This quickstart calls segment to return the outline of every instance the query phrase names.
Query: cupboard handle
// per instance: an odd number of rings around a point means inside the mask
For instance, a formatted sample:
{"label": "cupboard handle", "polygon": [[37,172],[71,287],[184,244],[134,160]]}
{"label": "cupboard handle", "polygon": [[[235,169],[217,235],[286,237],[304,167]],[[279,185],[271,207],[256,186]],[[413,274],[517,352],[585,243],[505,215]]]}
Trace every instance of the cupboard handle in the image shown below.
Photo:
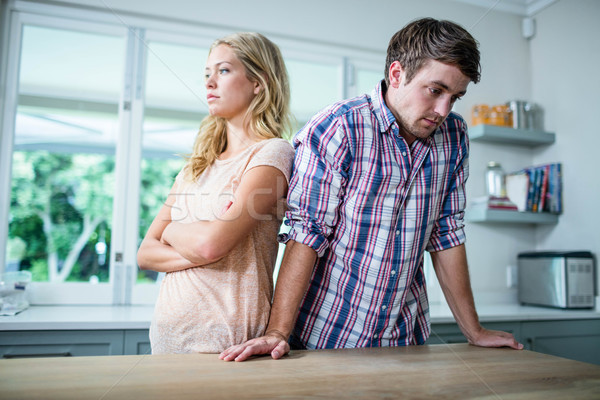
{"label": "cupboard handle", "polygon": [[5,354],[4,353],[3,358],[7,359],[20,358],[30,358],[51,357],[69,357],[73,355],[69,352],[61,352],[59,353],[46,353],[18,354]]}
{"label": "cupboard handle", "polygon": [[534,339],[530,337],[526,339],[527,345],[528,345],[528,349],[531,350],[534,348]]}

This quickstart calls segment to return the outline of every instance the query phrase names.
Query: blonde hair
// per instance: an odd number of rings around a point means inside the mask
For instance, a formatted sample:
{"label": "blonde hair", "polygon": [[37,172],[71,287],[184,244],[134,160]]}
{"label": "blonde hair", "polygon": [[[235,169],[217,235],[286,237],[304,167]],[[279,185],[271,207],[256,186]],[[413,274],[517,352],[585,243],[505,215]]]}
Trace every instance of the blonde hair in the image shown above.
{"label": "blonde hair", "polygon": [[[259,33],[246,32],[248,33],[236,33],[217,40],[211,46],[210,51],[221,45],[230,46],[245,68],[248,79],[252,82],[258,82],[262,88],[252,101],[245,116],[249,119],[249,129],[261,139],[281,138],[291,128],[291,116],[289,107],[290,99],[289,81],[284,61],[278,46]],[[192,154],[188,156],[188,162],[185,175],[189,179],[195,180],[210,166],[227,147],[226,120],[220,117],[209,115],[203,119],[194,143]]]}

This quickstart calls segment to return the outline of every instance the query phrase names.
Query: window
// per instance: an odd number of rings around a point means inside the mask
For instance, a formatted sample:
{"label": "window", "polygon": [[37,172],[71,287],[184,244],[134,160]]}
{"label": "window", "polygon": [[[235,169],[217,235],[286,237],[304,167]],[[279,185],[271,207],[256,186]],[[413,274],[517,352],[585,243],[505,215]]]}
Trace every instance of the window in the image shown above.
{"label": "window", "polygon": [[[153,304],[158,290],[159,275],[138,270],[135,260],[137,247],[164,201],[175,176],[185,162],[182,156],[190,152],[201,120],[207,114],[203,73],[210,43],[224,33],[211,28],[163,22],[137,17],[132,19],[137,26],[125,26],[106,12],[37,4],[34,13],[27,2],[3,2],[2,15],[8,23],[10,34],[2,41],[2,92],[0,166],[0,213],[9,217],[0,225],[0,271],[30,270],[33,274],[29,300],[35,304]],[[272,37],[282,50],[290,78],[293,114],[300,126],[322,108],[356,91],[369,92],[379,78],[369,63],[356,63],[356,83],[343,82],[347,61],[346,49]]]}
{"label": "window", "polygon": [[14,133],[5,270],[29,270],[42,288],[36,292],[41,296],[34,300],[44,301],[44,287],[62,284],[87,282],[86,287],[92,287],[90,301],[107,302],[111,299],[109,250],[111,243],[113,196],[115,192],[115,140],[118,124],[118,106],[121,89],[125,44],[123,31],[87,26],[85,32],[76,24],[63,24],[51,18],[41,25],[36,18],[24,18],[22,22],[18,89]]}
{"label": "window", "polygon": [[376,63],[371,60],[367,60],[363,57],[356,56],[346,59],[346,82],[348,85],[348,92],[349,96],[357,96],[365,94],[370,95],[375,87],[384,77],[384,59]]}
{"label": "window", "polygon": [[341,73],[339,65],[298,60],[293,58],[286,57],[285,61],[289,76],[291,97],[291,110],[300,126],[304,125],[315,113],[330,104],[341,99],[340,75]]}
{"label": "window", "polygon": [[365,93],[370,95],[375,86],[380,80],[384,78],[383,73],[375,71],[366,69],[357,69],[356,74],[356,84],[357,94],[363,94]]}
{"label": "window", "polygon": [[[185,38],[172,37],[170,43],[157,34],[155,39],[146,40],[147,56],[145,106],[143,130],[140,199],[140,220],[138,238],[138,244],[143,239],[150,224],[162,206],[177,174],[185,162],[183,156],[191,152],[196,134],[201,121],[207,114],[206,93],[204,86],[204,68],[208,53],[209,43],[202,45],[191,43],[185,43]],[[133,303],[155,302],[158,287],[156,283],[162,275],[152,271],[138,270],[136,284],[133,293]]]}

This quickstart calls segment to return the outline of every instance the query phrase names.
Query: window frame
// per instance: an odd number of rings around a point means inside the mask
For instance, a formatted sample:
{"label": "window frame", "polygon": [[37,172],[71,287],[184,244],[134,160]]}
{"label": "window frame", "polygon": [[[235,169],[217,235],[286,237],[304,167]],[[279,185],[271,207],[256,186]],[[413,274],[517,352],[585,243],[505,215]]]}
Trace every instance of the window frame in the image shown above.
{"label": "window frame", "polygon": [[[10,209],[11,179],[15,126],[18,105],[19,87],[19,74],[24,26],[36,26],[119,37],[127,34],[127,29],[121,26],[95,23],[82,19],[63,18],[52,15],[42,15],[23,12],[19,10],[10,10],[10,29],[8,45],[7,71],[5,79],[6,89],[1,95],[4,101],[2,112],[2,132],[9,132],[2,134],[2,149],[0,155],[3,161],[1,167],[0,186],[5,194],[1,200],[0,212],[5,216],[0,232],[0,271],[4,271],[6,260],[6,249],[8,233],[8,217]],[[114,278],[113,263],[110,263],[109,283],[67,282],[60,283],[46,282],[31,282],[28,287],[28,300],[33,304],[115,304],[115,289],[123,284],[119,280]],[[120,190],[116,186],[115,193]],[[113,212],[113,226],[115,217]],[[119,121],[123,116],[119,115]]]}

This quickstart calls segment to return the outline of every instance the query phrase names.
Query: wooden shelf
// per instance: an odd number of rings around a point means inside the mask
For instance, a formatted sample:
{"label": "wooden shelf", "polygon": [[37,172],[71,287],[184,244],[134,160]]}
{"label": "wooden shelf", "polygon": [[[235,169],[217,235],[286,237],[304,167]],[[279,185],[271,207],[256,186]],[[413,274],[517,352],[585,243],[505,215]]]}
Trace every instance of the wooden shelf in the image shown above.
{"label": "wooden shelf", "polygon": [[477,125],[469,129],[469,137],[471,141],[476,142],[501,143],[505,144],[518,145],[532,147],[555,143],[555,133],[536,130],[524,130],[492,125]]}
{"label": "wooden shelf", "polygon": [[556,224],[558,221],[558,215],[545,212],[536,213],[532,212],[523,212],[508,210],[489,209],[484,207],[473,207],[467,209],[465,212],[465,220],[470,222],[499,223],[511,223],[534,224]]}

